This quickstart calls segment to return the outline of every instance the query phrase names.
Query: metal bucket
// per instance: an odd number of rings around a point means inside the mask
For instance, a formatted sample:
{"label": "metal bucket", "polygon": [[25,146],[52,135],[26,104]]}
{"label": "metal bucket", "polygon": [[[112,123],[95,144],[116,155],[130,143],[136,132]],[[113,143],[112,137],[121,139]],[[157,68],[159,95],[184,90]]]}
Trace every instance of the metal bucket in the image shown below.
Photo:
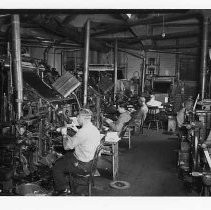
{"label": "metal bucket", "polygon": [[33,183],[23,183],[25,184],[18,185],[16,188],[16,192],[18,195],[25,196],[45,196],[47,195],[47,191],[42,188],[37,184]]}

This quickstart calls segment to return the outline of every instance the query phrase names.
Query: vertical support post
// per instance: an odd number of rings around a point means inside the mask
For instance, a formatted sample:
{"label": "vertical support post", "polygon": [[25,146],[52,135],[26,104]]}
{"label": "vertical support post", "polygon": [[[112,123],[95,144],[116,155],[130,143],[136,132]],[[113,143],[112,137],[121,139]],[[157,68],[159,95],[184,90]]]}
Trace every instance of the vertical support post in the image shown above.
{"label": "vertical support post", "polygon": [[117,39],[115,40],[114,51],[114,101],[116,101],[117,87],[117,66],[118,62],[117,64],[118,56],[118,46]]}
{"label": "vertical support post", "polygon": [[13,79],[12,64],[11,46],[11,45],[9,41],[7,44],[7,56],[9,60],[9,72],[7,73],[8,81],[8,90],[7,94],[8,98],[8,106],[9,114],[8,112],[9,118],[9,122],[14,121],[15,116],[13,115],[15,114],[14,111],[14,107],[12,98],[13,94],[13,81],[12,81]]}
{"label": "vertical support post", "polygon": [[211,76],[210,74],[209,83],[209,87],[208,94],[208,98],[210,98],[211,96]]}
{"label": "vertical support post", "polygon": [[64,57],[64,53],[65,52],[61,51],[61,70],[60,74],[63,75],[63,71]]}
{"label": "vertical support post", "polygon": [[15,88],[16,97],[17,111],[17,117],[15,118],[19,119],[22,115],[22,110],[23,92],[23,79],[22,75],[21,56],[21,49],[20,30],[20,22],[19,15],[17,14],[15,14],[13,15],[12,16],[12,58],[13,72]]}
{"label": "vertical support post", "polygon": [[85,51],[84,56],[85,54],[84,59],[85,59],[84,62],[84,97],[83,106],[85,107],[87,104],[88,85],[88,81],[89,65],[89,57],[90,41],[90,20],[87,20],[85,31]]}
{"label": "vertical support post", "polygon": [[5,116],[4,109],[4,95],[3,88],[4,82],[3,77],[4,79],[3,74],[3,66],[1,62],[0,63],[0,87],[1,85],[0,94],[0,121],[4,121],[4,114]]}
{"label": "vertical support post", "polygon": [[145,76],[146,72],[146,55],[145,53],[143,60],[143,68],[142,73],[141,86],[141,93],[145,92],[144,91]]}
{"label": "vertical support post", "polygon": [[101,111],[100,104],[100,98],[98,95],[96,98],[96,116],[97,120],[96,118],[97,122],[97,128],[100,129],[100,115]]}
{"label": "vertical support post", "polygon": [[56,61],[56,49],[57,48],[53,47],[53,65],[55,69],[56,65],[56,63],[55,65]]}
{"label": "vertical support post", "polygon": [[[175,74],[178,81],[180,78],[179,62],[179,54],[178,53],[174,56],[176,56],[175,63],[175,68],[176,66],[175,70]],[[179,44],[179,39],[176,39],[176,46],[180,45]],[[178,52],[178,49],[176,49],[176,52]]]}
{"label": "vertical support post", "polygon": [[202,45],[201,60],[201,99],[203,100],[205,96],[206,79],[206,73],[207,63],[207,59],[206,55],[207,57],[208,43],[208,25],[209,23],[208,18],[209,17],[205,16],[203,18],[203,31],[202,35],[203,35],[202,41]]}

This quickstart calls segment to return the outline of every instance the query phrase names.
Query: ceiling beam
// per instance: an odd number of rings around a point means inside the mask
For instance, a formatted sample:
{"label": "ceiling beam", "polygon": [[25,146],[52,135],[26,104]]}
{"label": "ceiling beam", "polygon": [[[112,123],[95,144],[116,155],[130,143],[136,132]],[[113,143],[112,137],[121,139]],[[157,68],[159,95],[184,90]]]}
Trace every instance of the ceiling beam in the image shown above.
{"label": "ceiling beam", "polygon": [[140,46],[138,45],[133,45],[126,43],[122,42],[118,42],[118,47],[126,49],[136,50],[140,50]]}
{"label": "ceiling beam", "polygon": [[124,21],[124,24],[125,22],[127,26],[130,33],[135,37],[137,37],[136,33],[130,28],[128,21],[127,15],[123,14],[119,14],[120,18]]}
{"label": "ceiling beam", "polygon": [[[84,34],[83,32],[79,32],[77,28],[73,27],[63,27],[59,24],[56,22],[59,20],[55,21],[46,21],[46,20],[45,16],[38,15],[33,17],[33,21],[43,28],[65,38],[83,46],[84,44]],[[98,51],[108,51],[109,49],[103,41],[90,40],[90,49]]]}
{"label": "ceiling beam", "polygon": [[143,35],[136,37],[117,37],[95,38],[97,40],[112,41],[115,39],[116,39],[121,42],[127,42],[132,44],[140,41],[140,40],[144,41],[142,40],[161,40],[176,39],[181,38],[196,37],[200,35],[200,32],[198,31],[187,31],[185,32],[167,33],[166,34],[165,38],[162,37],[161,34],[151,35]]}
{"label": "ceiling beam", "polygon": [[73,14],[75,15],[69,15],[66,17],[65,18],[62,22],[61,24],[65,26],[66,25],[70,23],[72,21],[77,17],[77,14]]}
{"label": "ceiling beam", "polygon": [[163,40],[176,39],[183,38],[196,37],[200,35],[199,31],[188,31],[184,32],[180,32],[172,33],[167,33],[166,31],[166,34],[164,38],[160,35],[162,34],[141,36],[137,37],[136,41],[135,39],[128,42],[131,43],[135,43],[139,41],[140,40],[146,40],[150,39],[155,40]]}
{"label": "ceiling beam", "polygon": [[20,25],[21,23],[21,28],[39,28],[41,27],[37,24],[25,23],[21,22]]}
{"label": "ceiling beam", "polygon": [[[167,22],[164,23],[165,27],[177,27],[175,28],[180,27],[190,27],[199,26],[199,23],[165,23]],[[155,28],[156,27],[162,27],[163,25],[163,23],[155,23],[157,24],[153,24],[151,25]]]}
{"label": "ceiling beam", "polygon": [[[175,45],[166,45],[158,46],[158,45],[155,47],[151,45],[145,45],[145,49],[148,50],[148,49],[157,50],[173,49],[184,49],[195,48],[199,48],[202,46],[199,44],[195,43],[191,43],[191,44]],[[208,45],[211,46],[211,44]]]}
{"label": "ceiling beam", "polygon": [[[111,27],[103,31],[97,32],[92,34],[91,36],[98,36],[100,35],[111,34],[126,31],[128,30],[128,27],[133,27],[141,25],[153,24],[162,23],[163,21],[163,16],[156,16],[158,17],[148,18],[144,19],[135,21],[129,23],[129,20],[125,25],[121,25],[121,26],[114,28],[115,27]],[[202,14],[194,12],[188,12],[187,14],[179,15],[165,15],[164,18],[165,23],[177,21],[181,20],[192,19],[197,19],[197,20],[202,17]]]}
{"label": "ceiling beam", "polygon": [[[128,26],[128,19],[127,15],[123,14],[120,14],[120,16],[124,21]],[[129,25],[128,28],[128,29],[131,34],[136,38],[137,38],[137,35]],[[139,40],[139,44],[140,44],[142,51],[144,48],[144,46],[141,40]]]}
{"label": "ceiling beam", "polygon": [[[202,17],[202,14],[191,11],[192,12],[185,13],[187,14],[179,15],[164,15],[164,19],[165,23],[177,21],[182,20],[193,19],[197,19],[197,20]],[[163,21],[163,15],[161,16],[159,16],[143,20],[138,20],[134,22],[133,21],[130,25],[131,27],[141,25],[151,24],[162,23]]]}
{"label": "ceiling beam", "polygon": [[179,54],[188,55],[195,56],[199,56],[199,52],[198,49],[196,53],[190,52],[180,51],[176,50],[178,51],[172,50],[154,50],[148,49],[147,52],[156,52],[166,54]]}
{"label": "ceiling beam", "polygon": [[103,30],[110,29],[112,25],[113,29],[114,27],[123,26],[124,28],[125,24],[126,23],[110,23],[103,21],[99,22],[93,21],[91,21],[92,25],[92,28],[100,30]]}
{"label": "ceiling beam", "polygon": [[116,26],[118,27],[114,27],[110,28],[110,26],[108,29],[100,31],[94,33],[90,33],[92,34],[89,36],[94,37],[102,35],[113,34],[123,32],[128,31],[128,26]]}

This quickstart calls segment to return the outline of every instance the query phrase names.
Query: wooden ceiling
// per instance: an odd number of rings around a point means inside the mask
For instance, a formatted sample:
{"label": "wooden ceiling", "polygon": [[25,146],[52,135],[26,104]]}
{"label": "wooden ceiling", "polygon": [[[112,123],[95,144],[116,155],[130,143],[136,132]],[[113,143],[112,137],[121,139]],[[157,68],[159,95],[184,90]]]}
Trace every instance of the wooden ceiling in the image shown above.
{"label": "wooden ceiling", "polygon": [[20,15],[22,44],[25,45],[44,46],[53,45],[63,47],[83,47],[84,43],[84,28],[85,24],[88,19],[91,21],[91,32],[90,30],[91,41],[90,45],[92,50],[101,51],[108,51],[113,44],[114,40],[118,39],[118,47],[135,50],[179,50],[197,52],[201,44],[201,35],[203,14],[210,15],[210,10],[153,10],[148,10],[18,10],[0,11],[0,36],[1,44],[10,39],[10,16],[15,13]]}

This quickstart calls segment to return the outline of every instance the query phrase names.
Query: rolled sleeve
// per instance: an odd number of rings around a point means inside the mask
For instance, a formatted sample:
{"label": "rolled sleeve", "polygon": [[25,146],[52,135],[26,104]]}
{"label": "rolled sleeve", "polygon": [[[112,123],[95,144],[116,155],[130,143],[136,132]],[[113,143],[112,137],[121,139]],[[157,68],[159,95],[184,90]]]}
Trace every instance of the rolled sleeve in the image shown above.
{"label": "rolled sleeve", "polygon": [[123,123],[122,123],[118,121],[119,122],[109,124],[109,125],[112,129],[113,130],[119,132],[120,132],[123,126]]}
{"label": "rolled sleeve", "polygon": [[120,115],[117,121],[114,122],[109,124],[109,125],[112,129],[113,130],[118,132],[122,132],[121,131],[125,123],[129,121],[131,118],[129,114],[125,113],[124,113]]}
{"label": "rolled sleeve", "polygon": [[68,135],[63,138],[63,146],[65,150],[68,150],[73,149],[78,145],[82,143],[84,139],[84,135],[83,131],[79,130],[73,137],[68,136]]}

